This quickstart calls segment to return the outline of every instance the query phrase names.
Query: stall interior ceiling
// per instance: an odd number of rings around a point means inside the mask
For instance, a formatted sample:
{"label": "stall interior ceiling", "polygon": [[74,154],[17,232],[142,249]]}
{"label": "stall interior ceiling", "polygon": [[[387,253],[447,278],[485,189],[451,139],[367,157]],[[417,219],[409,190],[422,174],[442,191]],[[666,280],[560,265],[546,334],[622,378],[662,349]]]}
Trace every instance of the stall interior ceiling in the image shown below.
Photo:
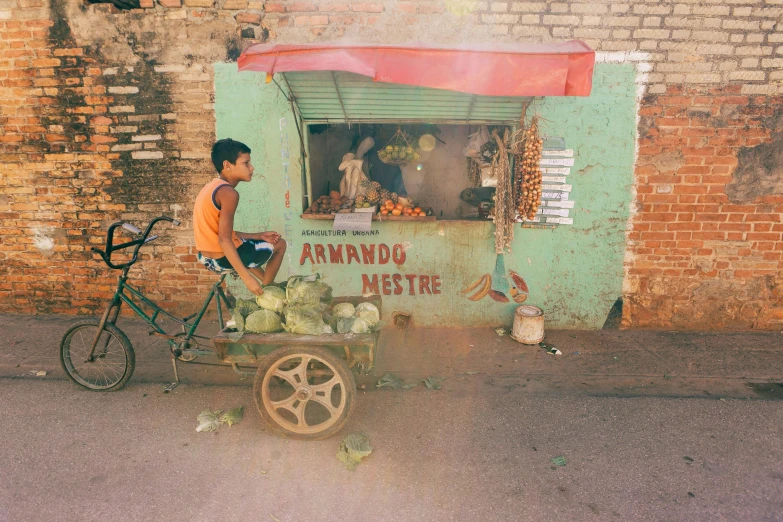
{"label": "stall interior ceiling", "polygon": [[511,97],[479,96],[459,92],[406,85],[377,82],[368,77],[351,73],[332,71],[281,72],[277,75],[293,97],[303,120],[308,123],[361,123],[366,122],[401,123],[428,122],[438,124],[516,124],[524,107],[533,99],[529,97]]}
{"label": "stall interior ceiling", "polygon": [[[402,178],[410,199],[419,206],[427,209],[431,208],[438,219],[485,220],[478,216],[478,201],[463,201],[459,196],[465,188],[472,188],[467,171],[467,158],[462,154],[470,135],[479,130],[479,125],[449,125],[418,122],[410,125],[390,124],[380,121],[373,124],[311,124],[307,126],[309,137],[309,162],[313,200],[339,188],[343,173],[339,168],[346,153],[355,152],[360,142],[368,135],[373,135],[377,148],[384,148],[400,128],[413,138],[413,147],[420,154],[420,159],[401,167]],[[416,141],[424,132],[437,137],[435,148],[429,151],[418,148]],[[494,189],[479,189],[474,190],[477,195],[485,194],[490,201]],[[371,177],[366,158],[363,170]]]}

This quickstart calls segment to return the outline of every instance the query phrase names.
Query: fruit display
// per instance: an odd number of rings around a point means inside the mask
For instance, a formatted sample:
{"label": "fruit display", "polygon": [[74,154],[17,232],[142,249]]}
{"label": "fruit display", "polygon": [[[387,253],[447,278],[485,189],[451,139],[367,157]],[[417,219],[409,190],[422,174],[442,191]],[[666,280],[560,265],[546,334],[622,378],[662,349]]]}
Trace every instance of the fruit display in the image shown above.
{"label": "fruit display", "polygon": [[418,206],[407,206],[399,202],[395,203],[392,199],[387,199],[381,206],[379,212],[380,216],[392,216],[415,217],[421,217],[429,215],[432,215],[432,210],[426,211]]}
{"label": "fruit display", "polygon": [[384,163],[404,166],[421,159],[421,156],[411,144],[411,138],[404,133],[402,129],[398,129],[386,146],[378,151],[378,156]]}
{"label": "fruit display", "polygon": [[516,156],[515,172],[516,204],[519,215],[524,219],[530,220],[534,219],[541,202],[542,192],[542,173],[539,165],[542,153],[543,141],[539,135],[538,118],[534,116],[528,129],[524,131],[524,146],[522,154]]}
{"label": "fruit display", "polygon": [[341,196],[339,192],[333,190],[327,195],[319,197],[309,208],[305,210],[305,214],[333,214],[342,209],[350,208],[351,201],[345,196]]}

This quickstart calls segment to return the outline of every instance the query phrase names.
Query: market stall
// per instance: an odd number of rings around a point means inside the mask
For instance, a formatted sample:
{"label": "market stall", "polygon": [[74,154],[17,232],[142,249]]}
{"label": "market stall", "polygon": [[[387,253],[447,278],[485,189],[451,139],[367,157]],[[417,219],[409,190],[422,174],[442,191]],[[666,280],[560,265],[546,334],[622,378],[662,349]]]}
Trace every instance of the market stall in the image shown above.
{"label": "market stall", "polygon": [[508,244],[513,222],[544,223],[539,213],[544,181],[537,162],[545,145],[534,117],[525,121],[526,110],[535,96],[586,96],[590,93],[594,53],[580,41],[558,44],[452,48],[425,46],[353,46],[253,45],[239,58],[239,69],[266,73],[266,81],[277,83],[300,119],[298,129],[305,158],[303,219],[332,219],[339,213],[372,213],[375,220],[494,219],[502,242]]}

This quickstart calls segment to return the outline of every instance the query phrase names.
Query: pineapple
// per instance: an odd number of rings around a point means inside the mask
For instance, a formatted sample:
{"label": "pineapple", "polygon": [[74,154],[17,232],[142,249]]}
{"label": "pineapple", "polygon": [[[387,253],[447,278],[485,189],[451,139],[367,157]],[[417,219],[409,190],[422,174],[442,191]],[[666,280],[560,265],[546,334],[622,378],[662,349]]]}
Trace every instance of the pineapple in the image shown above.
{"label": "pineapple", "polygon": [[371,187],[377,191],[380,191],[381,189],[381,184],[376,181],[372,181],[371,183]]}
{"label": "pineapple", "polygon": [[391,199],[391,192],[386,189],[381,189],[379,192],[381,202],[384,202],[390,199]]}
{"label": "pineapple", "polygon": [[365,196],[360,194],[358,195],[357,195],[355,199],[355,203],[358,205],[364,203],[365,201]]}
{"label": "pineapple", "polygon": [[391,199],[393,203],[397,204],[399,196],[398,195],[396,192],[391,192],[389,198],[387,199]]}
{"label": "pineapple", "polygon": [[367,202],[374,204],[378,203],[380,196],[379,192],[374,188],[370,188],[367,193],[365,197]]}

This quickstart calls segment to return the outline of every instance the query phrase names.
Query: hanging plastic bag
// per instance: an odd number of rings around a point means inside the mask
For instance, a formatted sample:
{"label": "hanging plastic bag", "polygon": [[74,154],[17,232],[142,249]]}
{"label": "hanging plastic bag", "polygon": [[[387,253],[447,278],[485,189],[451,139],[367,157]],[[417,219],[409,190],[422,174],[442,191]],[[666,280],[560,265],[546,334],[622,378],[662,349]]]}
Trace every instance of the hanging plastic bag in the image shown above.
{"label": "hanging plastic bag", "polygon": [[479,159],[482,147],[490,138],[490,134],[486,125],[482,125],[478,131],[469,135],[468,143],[462,152],[464,156]]}

